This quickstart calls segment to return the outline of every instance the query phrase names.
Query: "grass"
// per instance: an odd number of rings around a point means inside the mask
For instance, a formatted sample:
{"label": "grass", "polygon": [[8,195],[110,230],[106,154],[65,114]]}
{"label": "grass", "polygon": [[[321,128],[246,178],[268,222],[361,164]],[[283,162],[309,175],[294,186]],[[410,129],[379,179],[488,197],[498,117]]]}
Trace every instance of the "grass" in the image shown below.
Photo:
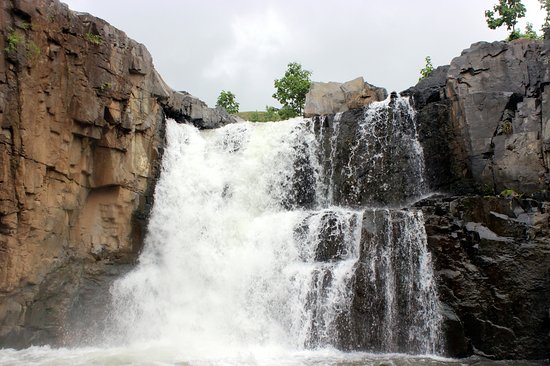
{"label": "grass", "polygon": [[89,42],[96,45],[101,45],[103,42],[102,36],[94,34],[90,32],[88,32],[84,34],[84,38]]}
{"label": "grass", "polygon": [[281,120],[277,113],[272,113],[264,111],[246,111],[244,112],[239,112],[235,114],[237,116],[245,120],[255,122],[260,122],[277,121]]}
{"label": "grass", "polygon": [[5,51],[8,52],[13,52],[17,50],[17,45],[23,41],[23,36],[17,32],[13,31],[8,35],[7,40],[7,46],[5,47]]}

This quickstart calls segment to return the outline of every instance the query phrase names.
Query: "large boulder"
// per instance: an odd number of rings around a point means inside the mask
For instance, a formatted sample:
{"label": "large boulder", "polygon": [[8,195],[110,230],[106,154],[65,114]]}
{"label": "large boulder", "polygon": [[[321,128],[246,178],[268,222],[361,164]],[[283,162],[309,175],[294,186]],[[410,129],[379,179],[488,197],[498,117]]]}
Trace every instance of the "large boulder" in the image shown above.
{"label": "large boulder", "polygon": [[361,76],[355,79],[344,83],[332,82],[325,83],[323,82],[313,82],[309,91],[306,96],[304,111],[306,117],[339,113],[365,106],[373,102],[383,100],[387,98],[387,91],[383,88],[376,87],[365,82]]}

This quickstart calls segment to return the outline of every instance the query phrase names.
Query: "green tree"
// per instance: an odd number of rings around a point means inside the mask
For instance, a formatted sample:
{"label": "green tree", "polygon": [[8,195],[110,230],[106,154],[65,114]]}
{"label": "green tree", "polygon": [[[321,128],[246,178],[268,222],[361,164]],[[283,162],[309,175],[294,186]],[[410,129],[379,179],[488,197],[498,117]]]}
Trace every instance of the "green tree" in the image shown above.
{"label": "green tree", "polygon": [[539,0],[539,1],[541,5],[541,9],[545,10],[546,12],[545,22],[543,23],[542,28],[543,31],[548,28],[550,27],[550,0]]}
{"label": "green tree", "polygon": [[266,108],[265,117],[266,121],[279,121],[281,118],[278,113],[278,109],[272,106],[266,106]]}
{"label": "green tree", "polygon": [[280,112],[284,110],[284,115],[295,114],[292,116],[301,115],[305,102],[305,97],[311,85],[310,77],[312,73],[306,70],[303,70],[301,64],[294,62],[288,64],[288,66],[284,76],[280,79],[275,79],[274,84],[276,91],[273,95],[273,97],[280,102],[283,107],[279,111],[279,115],[284,119]]}
{"label": "green tree", "polygon": [[534,40],[539,38],[536,32],[534,31],[532,23],[527,23],[526,27],[525,32],[526,33],[522,34],[522,38],[532,39]]}
{"label": "green tree", "polygon": [[224,108],[228,113],[233,114],[238,113],[239,109],[239,104],[236,100],[236,98],[234,94],[230,91],[221,90],[219,97],[218,95],[216,106],[219,106]]}
{"label": "green tree", "polygon": [[426,63],[424,68],[420,70],[421,78],[420,76],[419,81],[429,76],[433,71],[433,66],[431,62],[431,58],[430,56],[426,56],[425,61]]}
{"label": "green tree", "polygon": [[[491,29],[495,29],[504,25],[511,33],[509,37],[509,40],[515,39],[520,37],[520,32],[516,31],[515,27],[519,19],[525,16],[526,9],[521,0],[499,0],[499,3],[493,7],[493,10],[486,10],[485,15],[488,26]],[[498,13],[499,17],[495,17],[496,13]]]}

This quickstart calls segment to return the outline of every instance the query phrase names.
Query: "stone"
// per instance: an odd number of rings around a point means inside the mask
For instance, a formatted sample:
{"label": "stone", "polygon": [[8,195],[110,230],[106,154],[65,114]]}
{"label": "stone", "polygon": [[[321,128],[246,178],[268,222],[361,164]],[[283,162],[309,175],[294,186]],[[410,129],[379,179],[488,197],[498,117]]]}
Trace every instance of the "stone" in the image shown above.
{"label": "stone", "polygon": [[[446,349],[449,356],[462,357],[476,352],[497,359],[545,359],[550,353],[550,335],[547,330],[548,315],[547,306],[550,300],[550,278],[546,275],[550,269],[550,232],[548,228],[549,212],[544,209],[545,204],[525,199],[475,196],[465,197],[452,197],[438,196],[419,201],[415,206],[423,210],[425,219],[428,242],[437,275],[439,296],[443,307]],[[521,222],[521,216],[540,217],[540,221]],[[541,231],[540,222],[545,227]]]}
{"label": "stone", "polygon": [[542,105],[543,77],[548,67],[548,55],[543,53],[543,44],[526,40],[519,40],[511,42],[476,43],[452,61],[448,73],[447,94],[450,100],[451,116],[454,131],[463,154],[465,171],[456,173],[464,177],[470,175],[477,184],[490,187],[497,192],[507,188],[523,193],[532,193],[550,188],[548,182],[540,178],[549,167],[543,156],[544,127],[540,105]]}
{"label": "stone", "polygon": [[373,102],[383,100],[387,98],[387,91],[382,88],[376,87],[364,82],[362,76],[355,79],[344,83],[330,82],[326,83],[320,82],[312,82],[310,89],[306,96],[304,111],[304,115],[308,117],[333,114],[363,107]]}

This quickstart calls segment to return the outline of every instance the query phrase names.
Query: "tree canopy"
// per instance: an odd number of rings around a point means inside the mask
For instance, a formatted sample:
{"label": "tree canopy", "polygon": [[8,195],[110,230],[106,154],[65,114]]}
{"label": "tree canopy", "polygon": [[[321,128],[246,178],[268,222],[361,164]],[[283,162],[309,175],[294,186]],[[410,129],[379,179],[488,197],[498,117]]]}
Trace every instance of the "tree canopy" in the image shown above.
{"label": "tree canopy", "polygon": [[543,29],[546,29],[550,27],[550,0],[539,0],[539,1],[541,5],[541,9],[545,10],[546,11],[546,15],[545,20],[542,26]]}
{"label": "tree canopy", "polygon": [[[525,16],[526,9],[521,0],[499,0],[498,4],[493,6],[493,10],[486,10],[485,13],[487,24],[490,29],[495,29],[504,25],[507,29],[512,31],[509,37],[510,41],[512,39],[519,38],[519,34],[515,28],[519,18],[521,18]],[[496,16],[497,12],[499,16]]]}
{"label": "tree canopy", "polygon": [[224,108],[228,113],[233,114],[237,113],[239,110],[239,104],[236,100],[236,98],[234,94],[230,91],[221,90],[219,97],[218,95],[216,106],[219,106]]}
{"label": "tree canopy", "polygon": [[292,62],[288,64],[287,69],[283,77],[274,81],[274,84],[276,91],[272,96],[281,103],[282,107],[279,113],[284,112],[285,117],[290,116],[291,117],[302,114],[303,109],[305,102],[305,97],[311,85],[310,77],[312,73],[310,71],[302,69],[302,65],[296,62]]}

